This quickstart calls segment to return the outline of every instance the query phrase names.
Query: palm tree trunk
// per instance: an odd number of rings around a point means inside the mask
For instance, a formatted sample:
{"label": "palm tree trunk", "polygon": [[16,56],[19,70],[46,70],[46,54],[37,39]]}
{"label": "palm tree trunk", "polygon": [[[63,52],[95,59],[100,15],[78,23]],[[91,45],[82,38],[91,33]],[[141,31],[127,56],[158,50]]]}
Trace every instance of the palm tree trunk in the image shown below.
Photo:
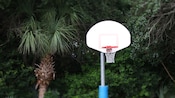
{"label": "palm tree trunk", "polygon": [[44,95],[46,91],[47,87],[46,85],[40,85],[39,88],[39,94],[38,98],[44,98]]}
{"label": "palm tree trunk", "polygon": [[39,65],[37,64],[35,65],[39,67],[34,70],[35,74],[35,75],[37,78],[37,83],[35,87],[37,89],[39,86],[38,94],[39,92],[38,97],[39,98],[44,98],[44,95],[46,91],[48,84],[49,86],[50,81],[54,79],[55,77],[54,65],[53,58],[51,55],[45,55],[47,56],[43,57]]}

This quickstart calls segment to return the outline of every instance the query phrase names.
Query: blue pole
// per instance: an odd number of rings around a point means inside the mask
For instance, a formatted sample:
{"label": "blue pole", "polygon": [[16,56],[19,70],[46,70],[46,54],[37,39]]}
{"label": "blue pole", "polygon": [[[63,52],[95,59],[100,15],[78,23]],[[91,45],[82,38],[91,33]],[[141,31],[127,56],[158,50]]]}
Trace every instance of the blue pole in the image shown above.
{"label": "blue pole", "polygon": [[108,86],[99,86],[99,98],[108,98]]}
{"label": "blue pole", "polygon": [[100,63],[101,67],[100,65],[101,69],[101,86],[99,86],[99,98],[108,98],[108,86],[105,86],[105,62],[104,64],[105,60],[104,57],[104,53],[100,53]]}

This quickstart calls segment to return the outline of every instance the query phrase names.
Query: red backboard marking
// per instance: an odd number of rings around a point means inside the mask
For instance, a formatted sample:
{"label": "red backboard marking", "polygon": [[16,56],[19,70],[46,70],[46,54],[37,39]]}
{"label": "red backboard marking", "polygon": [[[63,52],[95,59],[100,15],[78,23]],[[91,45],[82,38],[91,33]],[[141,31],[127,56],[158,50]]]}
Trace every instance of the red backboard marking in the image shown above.
{"label": "red backboard marking", "polygon": [[111,49],[114,48],[118,48],[118,46],[105,46],[101,48]]}

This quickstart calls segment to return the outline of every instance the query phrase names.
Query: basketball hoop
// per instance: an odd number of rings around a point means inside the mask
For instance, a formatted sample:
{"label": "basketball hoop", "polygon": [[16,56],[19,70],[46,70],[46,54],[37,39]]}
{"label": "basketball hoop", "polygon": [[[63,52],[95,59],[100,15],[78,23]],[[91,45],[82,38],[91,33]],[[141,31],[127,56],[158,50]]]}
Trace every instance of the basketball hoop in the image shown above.
{"label": "basketball hoop", "polygon": [[101,80],[101,86],[99,86],[99,98],[108,98],[108,86],[105,86],[105,60],[104,53],[106,57],[106,63],[114,63],[115,54],[116,52],[125,48],[129,46],[131,42],[131,37],[130,33],[126,27],[119,23],[111,20],[104,20],[106,21],[102,21],[98,23],[97,23],[91,27],[87,33],[86,38],[86,43],[88,47],[96,50],[100,52],[100,62]]}
{"label": "basketball hoop", "polygon": [[117,52],[112,52],[113,47],[114,48],[118,48],[118,46],[106,46],[101,48],[106,48],[106,54],[105,52],[106,59],[106,63],[115,63],[114,57],[115,59],[115,53]]}

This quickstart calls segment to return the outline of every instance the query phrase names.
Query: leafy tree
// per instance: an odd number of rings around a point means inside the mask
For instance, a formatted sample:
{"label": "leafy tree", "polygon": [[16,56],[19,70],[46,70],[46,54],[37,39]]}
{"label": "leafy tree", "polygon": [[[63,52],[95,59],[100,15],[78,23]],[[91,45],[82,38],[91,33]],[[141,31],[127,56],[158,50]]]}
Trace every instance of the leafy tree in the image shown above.
{"label": "leafy tree", "polygon": [[[133,37],[133,42],[132,47],[134,47],[132,51],[133,53],[132,57],[137,58],[141,58],[147,62],[147,64],[154,68],[155,72],[156,72],[161,75],[162,80],[158,82],[161,85],[168,85],[170,81],[170,79],[174,81],[174,77],[173,79],[174,73],[174,68],[172,65],[174,64],[174,60],[171,59],[174,58],[173,49],[173,43],[174,41],[172,37],[173,35],[173,28],[174,24],[172,20],[171,21],[171,16],[174,14],[171,9],[173,8],[173,6],[169,6],[174,4],[175,3],[171,0],[161,0],[153,1],[149,0],[146,2],[140,1],[134,9],[135,14],[131,14],[135,16],[133,18],[132,16],[130,23],[129,27],[132,31]],[[171,77],[168,79],[166,78]]]}
{"label": "leafy tree", "polygon": [[[174,8],[174,1],[172,0],[168,0],[165,2],[163,2],[160,8],[150,19],[148,25],[150,28],[151,29],[147,30],[147,34],[149,39],[148,50],[149,48],[150,53],[154,55],[154,57],[159,65],[161,65],[163,69],[166,74],[161,75],[166,78],[169,77],[169,81],[167,81],[167,84],[171,83],[170,80],[170,78],[172,82],[175,82],[174,75],[175,77],[174,69],[175,69],[173,65],[174,63],[174,59],[173,61],[174,55],[174,25],[174,14],[175,14],[173,10]],[[151,52],[150,50],[155,50]]]}

